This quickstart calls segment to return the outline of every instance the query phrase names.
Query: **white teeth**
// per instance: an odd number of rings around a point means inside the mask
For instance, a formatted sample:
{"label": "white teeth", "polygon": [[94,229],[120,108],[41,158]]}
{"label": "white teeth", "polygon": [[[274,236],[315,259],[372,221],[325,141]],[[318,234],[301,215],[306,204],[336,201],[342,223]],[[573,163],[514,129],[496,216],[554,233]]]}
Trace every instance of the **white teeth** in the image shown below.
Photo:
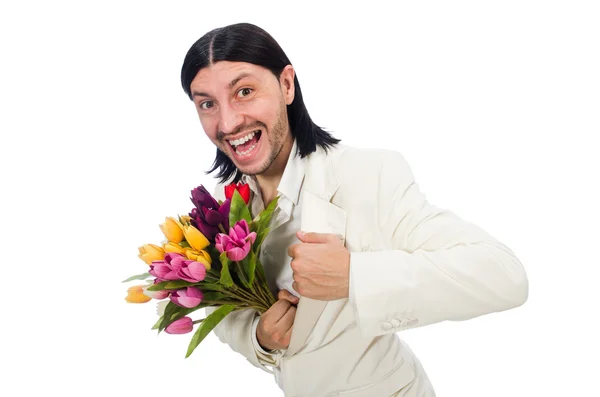
{"label": "white teeth", "polygon": [[257,143],[253,143],[246,151],[240,152],[240,151],[236,149],[236,152],[238,156],[243,156],[247,155],[256,147]]}
{"label": "white teeth", "polygon": [[256,131],[254,131],[244,137],[241,138],[236,140],[231,140],[229,141],[232,146],[235,147],[240,145],[244,143],[253,138],[256,133]]}

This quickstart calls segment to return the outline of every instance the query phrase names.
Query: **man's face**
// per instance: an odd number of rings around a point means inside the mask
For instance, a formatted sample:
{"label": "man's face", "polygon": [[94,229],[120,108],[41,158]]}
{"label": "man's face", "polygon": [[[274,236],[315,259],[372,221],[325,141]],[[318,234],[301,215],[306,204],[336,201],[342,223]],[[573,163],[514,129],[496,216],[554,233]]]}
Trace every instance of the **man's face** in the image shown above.
{"label": "man's face", "polygon": [[281,150],[286,139],[290,134],[286,106],[294,100],[294,69],[289,65],[284,69],[279,79],[265,68],[250,63],[221,61],[200,70],[190,85],[196,108],[204,131],[214,144],[229,157],[240,171],[249,175],[256,175],[267,171]]}

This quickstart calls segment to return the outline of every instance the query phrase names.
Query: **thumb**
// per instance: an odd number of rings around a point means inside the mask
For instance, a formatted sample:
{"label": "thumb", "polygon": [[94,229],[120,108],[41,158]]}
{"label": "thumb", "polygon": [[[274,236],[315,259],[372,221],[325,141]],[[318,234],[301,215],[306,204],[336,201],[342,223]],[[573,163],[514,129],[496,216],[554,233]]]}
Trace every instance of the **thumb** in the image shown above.
{"label": "thumb", "polygon": [[308,232],[298,231],[297,236],[300,241],[304,243],[327,243],[332,241],[332,234],[326,233],[322,233]]}
{"label": "thumb", "polygon": [[309,232],[298,231],[297,236],[300,241],[304,243],[322,243],[326,242],[326,234],[320,233]]}

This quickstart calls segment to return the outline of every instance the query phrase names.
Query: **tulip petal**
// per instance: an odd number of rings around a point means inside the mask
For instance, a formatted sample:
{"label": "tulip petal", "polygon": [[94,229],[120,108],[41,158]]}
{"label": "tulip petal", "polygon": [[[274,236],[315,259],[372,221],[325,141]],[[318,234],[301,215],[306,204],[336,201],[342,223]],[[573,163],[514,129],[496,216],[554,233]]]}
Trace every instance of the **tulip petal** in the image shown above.
{"label": "tulip petal", "polygon": [[247,253],[244,253],[244,249],[237,247],[227,251],[227,257],[232,261],[240,261],[245,257]]}

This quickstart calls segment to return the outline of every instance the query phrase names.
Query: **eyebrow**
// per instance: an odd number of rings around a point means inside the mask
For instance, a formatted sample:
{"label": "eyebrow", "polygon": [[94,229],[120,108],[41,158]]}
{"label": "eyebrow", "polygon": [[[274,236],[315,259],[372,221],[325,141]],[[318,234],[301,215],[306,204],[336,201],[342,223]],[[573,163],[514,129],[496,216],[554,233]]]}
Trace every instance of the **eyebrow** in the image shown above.
{"label": "eyebrow", "polygon": [[[229,84],[229,87],[232,88],[241,80],[244,78],[248,77],[252,77],[252,74],[245,72],[234,78]],[[205,93],[201,92],[193,91],[192,93],[192,97],[200,96],[209,97],[209,95]]]}

